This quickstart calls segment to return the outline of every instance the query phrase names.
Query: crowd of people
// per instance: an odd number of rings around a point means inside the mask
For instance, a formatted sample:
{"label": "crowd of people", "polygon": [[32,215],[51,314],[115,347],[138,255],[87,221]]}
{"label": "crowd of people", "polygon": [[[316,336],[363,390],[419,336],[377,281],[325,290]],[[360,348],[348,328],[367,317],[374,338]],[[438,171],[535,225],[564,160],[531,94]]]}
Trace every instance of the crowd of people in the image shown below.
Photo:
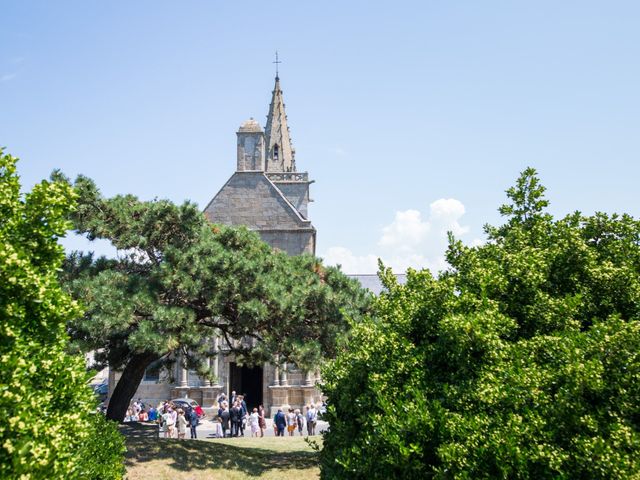
{"label": "crowd of people", "polygon": [[[200,418],[205,417],[201,407],[197,406],[193,408],[183,402],[177,403],[166,400],[157,406],[148,408],[139,398],[129,407],[124,421],[157,422],[159,426],[159,436],[166,438],[175,438],[182,439],[186,438],[187,429],[190,429],[190,438],[197,439],[197,428]],[[222,438],[245,436],[246,430],[250,431],[251,437],[264,437],[267,426],[267,415],[262,404],[249,411],[243,395],[237,395],[234,390],[228,397],[223,393],[217,399],[219,407],[215,416],[211,419],[215,427],[214,436]],[[303,412],[299,409],[288,408],[286,414],[283,408],[279,408],[273,418],[274,435],[284,437],[286,431],[289,436],[294,436],[296,431],[301,436],[305,433],[310,436],[315,435],[318,418],[319,410],[315,405],[311,404],[305,407]]]}
{"label": "crowd of people", "polygon": [[134,402],[130,406],[127,410],[124,421],[126,422],[137,421],[143,422],[152,421],[156,421],[158,416],[158,410],[153,407],[147,409],[147,407],[140,398]]}
{"label": "crowd of people", "polygon": [[160,435],[166,438],[173,438],[184,439],[186,436],[187,426],[190,431],[190,439],[197,439],[197,428],[200,418],[205,415],[200,406],[193,408],[187,405],[186,406],[178,405],[173,402],[165,401],[158,409],[157,423],[158,421]]}
{"label": "crowd of people", "polygon": [[287,413],[285,414],[282,408],[278,409],[277,413],[275,414],[273,423],[275,436],[284,436],[285,428],[289,436],[294,436],[297,429],[301,437],[306,423],[307,436],[315,435],[315,430],[317,423],[318,415],[318,411],[313,404],[306,406],[304,416],[300,409],[289,408]]}
{"label": "crowd of people", "polygon": [[263,436],[266,425],[265,411],[262,405],[253,409],[251,413],[248,412],[247,406],[243,395],[237,395],[234,390],[228,399],[224,393],[218,397],[218,403],[219,407],[218,411],[217,420],[220,423],[219,436],[226,437],[230,437],[245,436],[245,427],[250,426],[252,437]]}
{"label": "crowd of people", "polygon": [[[218,399],[219,408],[217,418],[220,425],[219,437],[232,437],[245,436],[245,429],[249,426],[252,437],[263,437],[267,428],[265,411],[263,405],[259,405],[249,413],[243,394],[238,396],[234,390],[228,399],[224,393]],[[279,408],[273,418],[274,435],[279,436],[285,436],[285,429],[289,436],[294,436],[296,429],[302,437],[306,425],[307,435],[315,435],[318,416],[318,409],[312,404],[306,406],[304,415],[300,409],[289,408],[288,413],[284,414],[283,408]]]}

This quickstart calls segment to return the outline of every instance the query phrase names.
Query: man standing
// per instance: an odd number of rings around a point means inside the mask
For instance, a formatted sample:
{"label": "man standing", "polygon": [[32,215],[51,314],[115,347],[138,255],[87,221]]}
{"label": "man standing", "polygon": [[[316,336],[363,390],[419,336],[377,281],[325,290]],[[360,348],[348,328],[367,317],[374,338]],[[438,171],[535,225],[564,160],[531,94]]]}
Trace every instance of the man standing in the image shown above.
{"label": "man standing", "polygon": [[232,436],[236,437],[240,434],[241,428],[244,436],[244,432],[242,426],[242,409],[239,401],[236,401],[234,405],[231,409],[231,422]]}
{"label": "man standing", "polygon": [[219,416],[221,424],[222,432],[222,437],[225,438],[228,436],[227,433],[229,429],[230,419],[230,412],[227,404],[223,402]]}
{"label": "man standing", "polygon": [[245,395],[238,395],[238,397],[237,398],[240,403],[242,410],[244,416],[248,415],[248,410],[247,405],[244,399],[245,397]]}
{"label": "man standing", "polygon": [[280,436],[284,437],[284,433],[285,429],[287,423],[285,415],[283,412],[282,408],[279,408],[275,416],[274,417],[274,425],[275,423],[277,429],[276,432],[276,436]]}
{"label": "man standing", "polygon": [[192,408],[187,411],[187,415],[186,420],[187,420],[190,427],[191,439],[195,439],[197,438],[197,434],[196,430],[198,423],[198,416],[194,409]]}
{"label": "man standing", "polygon": [[306,417],[307,421],[307,431],[309,436],[315,435],[315,430],[317,419],[317,411],[314,405],[312,403],[307,409]]}
{"label": "man standing", "polygon": [[246,403],[244,399],[244,395],[239,395],[238,394],[237,399],[240,404],[242,412],[241,433],[242,436],[244,436],[244,430],[248,417],[249,414]]}

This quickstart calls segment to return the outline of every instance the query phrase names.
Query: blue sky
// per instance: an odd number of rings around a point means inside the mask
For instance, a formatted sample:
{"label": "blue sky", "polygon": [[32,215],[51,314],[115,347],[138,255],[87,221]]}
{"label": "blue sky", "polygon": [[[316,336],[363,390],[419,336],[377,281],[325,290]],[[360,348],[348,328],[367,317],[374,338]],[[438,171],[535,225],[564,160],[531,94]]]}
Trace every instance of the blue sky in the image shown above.
{"label": "blue sky", "polygon": [[274,78],[273,52],[279,50],[282,62],[280,73],[298,166],[314,179],[310,217],[318,230],[318,253],[351,272],[372,272],[377,255],[400,270],[409,265],[441,268],[445,230],[452,229],[468,243],[482,241],[482,224],[500,222],[496,209],[504,200],[504,192],[527,165],[537,168],[548,191],[552,213],[560,216],[575,210],[619,212],[640,216],[638,181],[640,170],[640,3],[616,1],[469,1],[375,2],[55,1],[0,1],[0,145],[21,159],[20,170],[26,189],[58,167],[71,177],[82,173],[94,178],[105,194],[133,193],[144,199],[191,200],[204,207],[235,169],[235,132],[242,121],[252,116],[264,124]]}

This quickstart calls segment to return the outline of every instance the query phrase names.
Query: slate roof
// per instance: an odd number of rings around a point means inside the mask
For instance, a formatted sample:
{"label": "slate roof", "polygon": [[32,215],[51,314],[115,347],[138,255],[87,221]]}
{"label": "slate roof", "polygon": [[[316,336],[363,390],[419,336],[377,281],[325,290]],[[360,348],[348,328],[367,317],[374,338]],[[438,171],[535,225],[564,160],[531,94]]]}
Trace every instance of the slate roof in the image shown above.
{"label": "slate roof", "polygon": [[302,216],[281,191],[263,172],[246,172],[235,172],[206,207],[204,213],[211,222],[232,225],[244,225],[253,230],[280,230],[313,229],[311,222]]}

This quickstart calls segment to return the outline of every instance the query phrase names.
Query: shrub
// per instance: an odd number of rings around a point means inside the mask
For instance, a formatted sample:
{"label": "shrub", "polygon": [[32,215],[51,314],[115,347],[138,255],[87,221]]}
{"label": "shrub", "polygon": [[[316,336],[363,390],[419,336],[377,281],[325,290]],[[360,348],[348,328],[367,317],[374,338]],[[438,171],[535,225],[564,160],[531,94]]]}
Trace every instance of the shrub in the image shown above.
{"label": "shrub", "polygon": [[435,279],[428,271],[409,272],[406,286],[397,285],[389,271],[382,269],[381,276],[389,291],[378,298],[374,316],[354,326],[350,342],[323,372],[324,391],[329,397],[328,419],[331,425],[321,455],[322,478],[537,478],[639,478],[640,467],[640,223],[625,215],[583,217],[579,212],[557,222],[543,210],[547,203],[534,171],[529,168],[508,193],[513,203],[500,209],[509,219],[501,228],[487,227],[489,243],[471,249],[452,239],[447,256],[452,268]]}
{"label": "shrub", "polygon": [[[112,428],[101,426],[99,433],[94,418],[95,399],[87,384],[88,378],[82,356],[68,355],[65,323],[81,313],[77,305],[61,289],[57,276],[63,260],[63,251],[57,240],[67,229],[65,218],[74,201],[74,192],[65,182],[43,181],[25,195],[21,194],[15,158],[0,151],[0,413],[0,479],[25,479],[92,478],[86,472],[98,472],[107,466],[90,466],[91,462],[100,461],[112,466],[107,470],[115,472],[115,462],[122,462],[122,450],[105,451],[101,456],[86,456],[101,434],[104,444],[123,445]],[[116,474],[102,478],[118,478]]]}
{"label": "shrub", "polygon": [[79,455],[80,463],[76,469],[78,478],[96,480],[117,480],[122,478],[125,472],[123,457],[125,450],[124,438],[120,433],[117,422],[108,420],[101,414],[95,414],[89,417],[90,434],[86,442],[82,445],[82,449]]}

